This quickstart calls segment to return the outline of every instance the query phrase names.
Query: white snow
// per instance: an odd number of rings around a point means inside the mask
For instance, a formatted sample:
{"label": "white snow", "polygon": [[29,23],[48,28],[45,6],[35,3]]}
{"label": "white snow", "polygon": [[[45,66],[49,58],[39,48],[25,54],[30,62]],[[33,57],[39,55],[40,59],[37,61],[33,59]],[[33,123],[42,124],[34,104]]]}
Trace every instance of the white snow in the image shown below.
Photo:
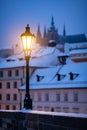
{"label": "white snow", "polygon": [[86,53],[87,55],[87,49],[76,49],[71,51],[70,50],[70,54],[75,54]]}
{"label": "white snow", "polygon": [[45,115],[58,116],[72,117],[74,117],[79,118],[77,117],[82,118],[87,118],[87,114],[81,114],[77,113],[79,114],[74,113],[70,113],[58,112],[49,112],[51,111],[47,112],[49,111],[45,112],[47,111],[43,111],[29,110],[24,109],[22,110],[0,110],[0,112],[17,112],[21,113],[19,112],[24,113],[29,113],[36,114]]}
{"label": "white snow", "polygon": [[[54,48],[50,47],[47,47],[38,49],[32,51],[30,62],[30,66],[34,66],[45,67],[56,66],[58,63],[58,58],[57,58],[59,51],[57,48],[53,47]],[[22,54],[16,55],[11,56],[6,59],[1,63],[0,64],[0,68],[9,68],[18,67],[25,66],[25,62],[24,53],[20,53]]]}
{"label": "white snow", "polygon": [[[64,65],[51,68],[36,69],[36,70],[33,74],[30,79],[30,89],[42,89],[57,88],[87,88],[87,75],[86,77],[87,71],[87,62],[83,62],[85,63],[73,63]],[[73,74],[77,74],[79,75],[72,80],[70,80],[70,77],[69,73],[72,72]],[[57,80],[57,75],[55,74],[59,73],[61,75],[65,75],[65,77],[60,80]],[[42,76],[44,77],[39,81],[37,81],[37,75]],[[25,88],[25,85],[24,85],[19,88],[22,90],[26,89]]]}

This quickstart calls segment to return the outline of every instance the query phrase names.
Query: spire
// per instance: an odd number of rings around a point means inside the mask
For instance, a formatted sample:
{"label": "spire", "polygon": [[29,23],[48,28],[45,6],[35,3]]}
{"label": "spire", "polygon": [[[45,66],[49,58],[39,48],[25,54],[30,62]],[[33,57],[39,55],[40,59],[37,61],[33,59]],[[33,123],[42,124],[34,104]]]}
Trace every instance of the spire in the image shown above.
{"label": "spire", "polygon": [[41,43],[41,36],[40,25],[38,23],[37,35],[36,39],[36,43]]}
{"label": "spire", "polygon": [[63,30],[63,37],[67,36],[66,35],[65,25],[64,23]]}
{"label": "spire", "polygon": [[55,30],[54,19],[52,15],[51,24],[50,30],[51,28],[51,30]]}
{"label": "spire", "polygon": [[37,35],[41,36],[40,25],[38,23]]}
{"label": "spire", "polygon": [[47,36],[46,30],[46,26],[45,24],[44,29],[43,38],[46,38]]}

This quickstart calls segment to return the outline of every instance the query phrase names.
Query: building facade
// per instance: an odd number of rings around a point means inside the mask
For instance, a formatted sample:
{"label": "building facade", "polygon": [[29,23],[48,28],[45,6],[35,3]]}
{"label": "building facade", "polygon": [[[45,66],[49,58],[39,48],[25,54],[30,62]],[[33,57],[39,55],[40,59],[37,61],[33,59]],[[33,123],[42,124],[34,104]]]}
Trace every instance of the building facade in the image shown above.
{"label": "building facade", "polygon": [[[63,112],[72,113],[86,113],[87,115],[87,84],[86,71],[87,71],[86,67],[87,63],[86,62],[82,63],[81,62],[79,63],[71,63],[67,65],[61,65],[54,68],[38,69],[34,72],[30,79],[31,96],[33,101],[33,108],[34,110],[49,111]],[[23,101],[25,93],[25,85],[21,86],[20,88],[22,104],[21,106],[23,109]],[[83,69],[84,67],[84,71]]]}

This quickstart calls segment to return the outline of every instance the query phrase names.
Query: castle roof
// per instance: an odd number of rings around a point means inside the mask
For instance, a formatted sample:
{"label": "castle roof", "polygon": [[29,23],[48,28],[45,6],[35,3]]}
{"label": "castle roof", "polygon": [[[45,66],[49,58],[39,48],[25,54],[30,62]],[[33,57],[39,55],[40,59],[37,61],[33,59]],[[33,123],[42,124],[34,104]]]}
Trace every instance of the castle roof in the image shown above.
{"label": "castle roof", "polygon": [[65,42],[72,43],[83,42],[87,42],[87,38],[86,38],[85,34],[78,34],[74,35],[67,35],[64,39]]}

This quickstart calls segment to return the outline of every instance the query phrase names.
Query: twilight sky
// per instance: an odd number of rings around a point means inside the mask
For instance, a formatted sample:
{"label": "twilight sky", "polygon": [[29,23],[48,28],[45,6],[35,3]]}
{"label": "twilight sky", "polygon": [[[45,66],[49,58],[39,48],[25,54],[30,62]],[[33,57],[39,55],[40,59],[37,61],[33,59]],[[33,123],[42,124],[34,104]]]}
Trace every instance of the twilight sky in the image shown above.
{"label": "twilight sky", "polygon": [[55,25],[58,30],[59,34],[62,34],[63,30],[63,25],[65,24],[66,29],[66,33],[67,35],[74,34],[83,33],[87,33],[87,0],[0,0],[0,48],[4,46],[5,47],[7,47],[9,45],[13,46],[15,44],[19,42],[20,42],[21,45],[20,39],[20,35],[25,31],[25,27],[28,23],[29,24],[31,28],[31,32],[36,34],[37,30],[37,25],[40,24],[41,31],[43,34],[44,25],[46,25],[47,29],[50,27],[51,19],[52,15],[54,18]]}

